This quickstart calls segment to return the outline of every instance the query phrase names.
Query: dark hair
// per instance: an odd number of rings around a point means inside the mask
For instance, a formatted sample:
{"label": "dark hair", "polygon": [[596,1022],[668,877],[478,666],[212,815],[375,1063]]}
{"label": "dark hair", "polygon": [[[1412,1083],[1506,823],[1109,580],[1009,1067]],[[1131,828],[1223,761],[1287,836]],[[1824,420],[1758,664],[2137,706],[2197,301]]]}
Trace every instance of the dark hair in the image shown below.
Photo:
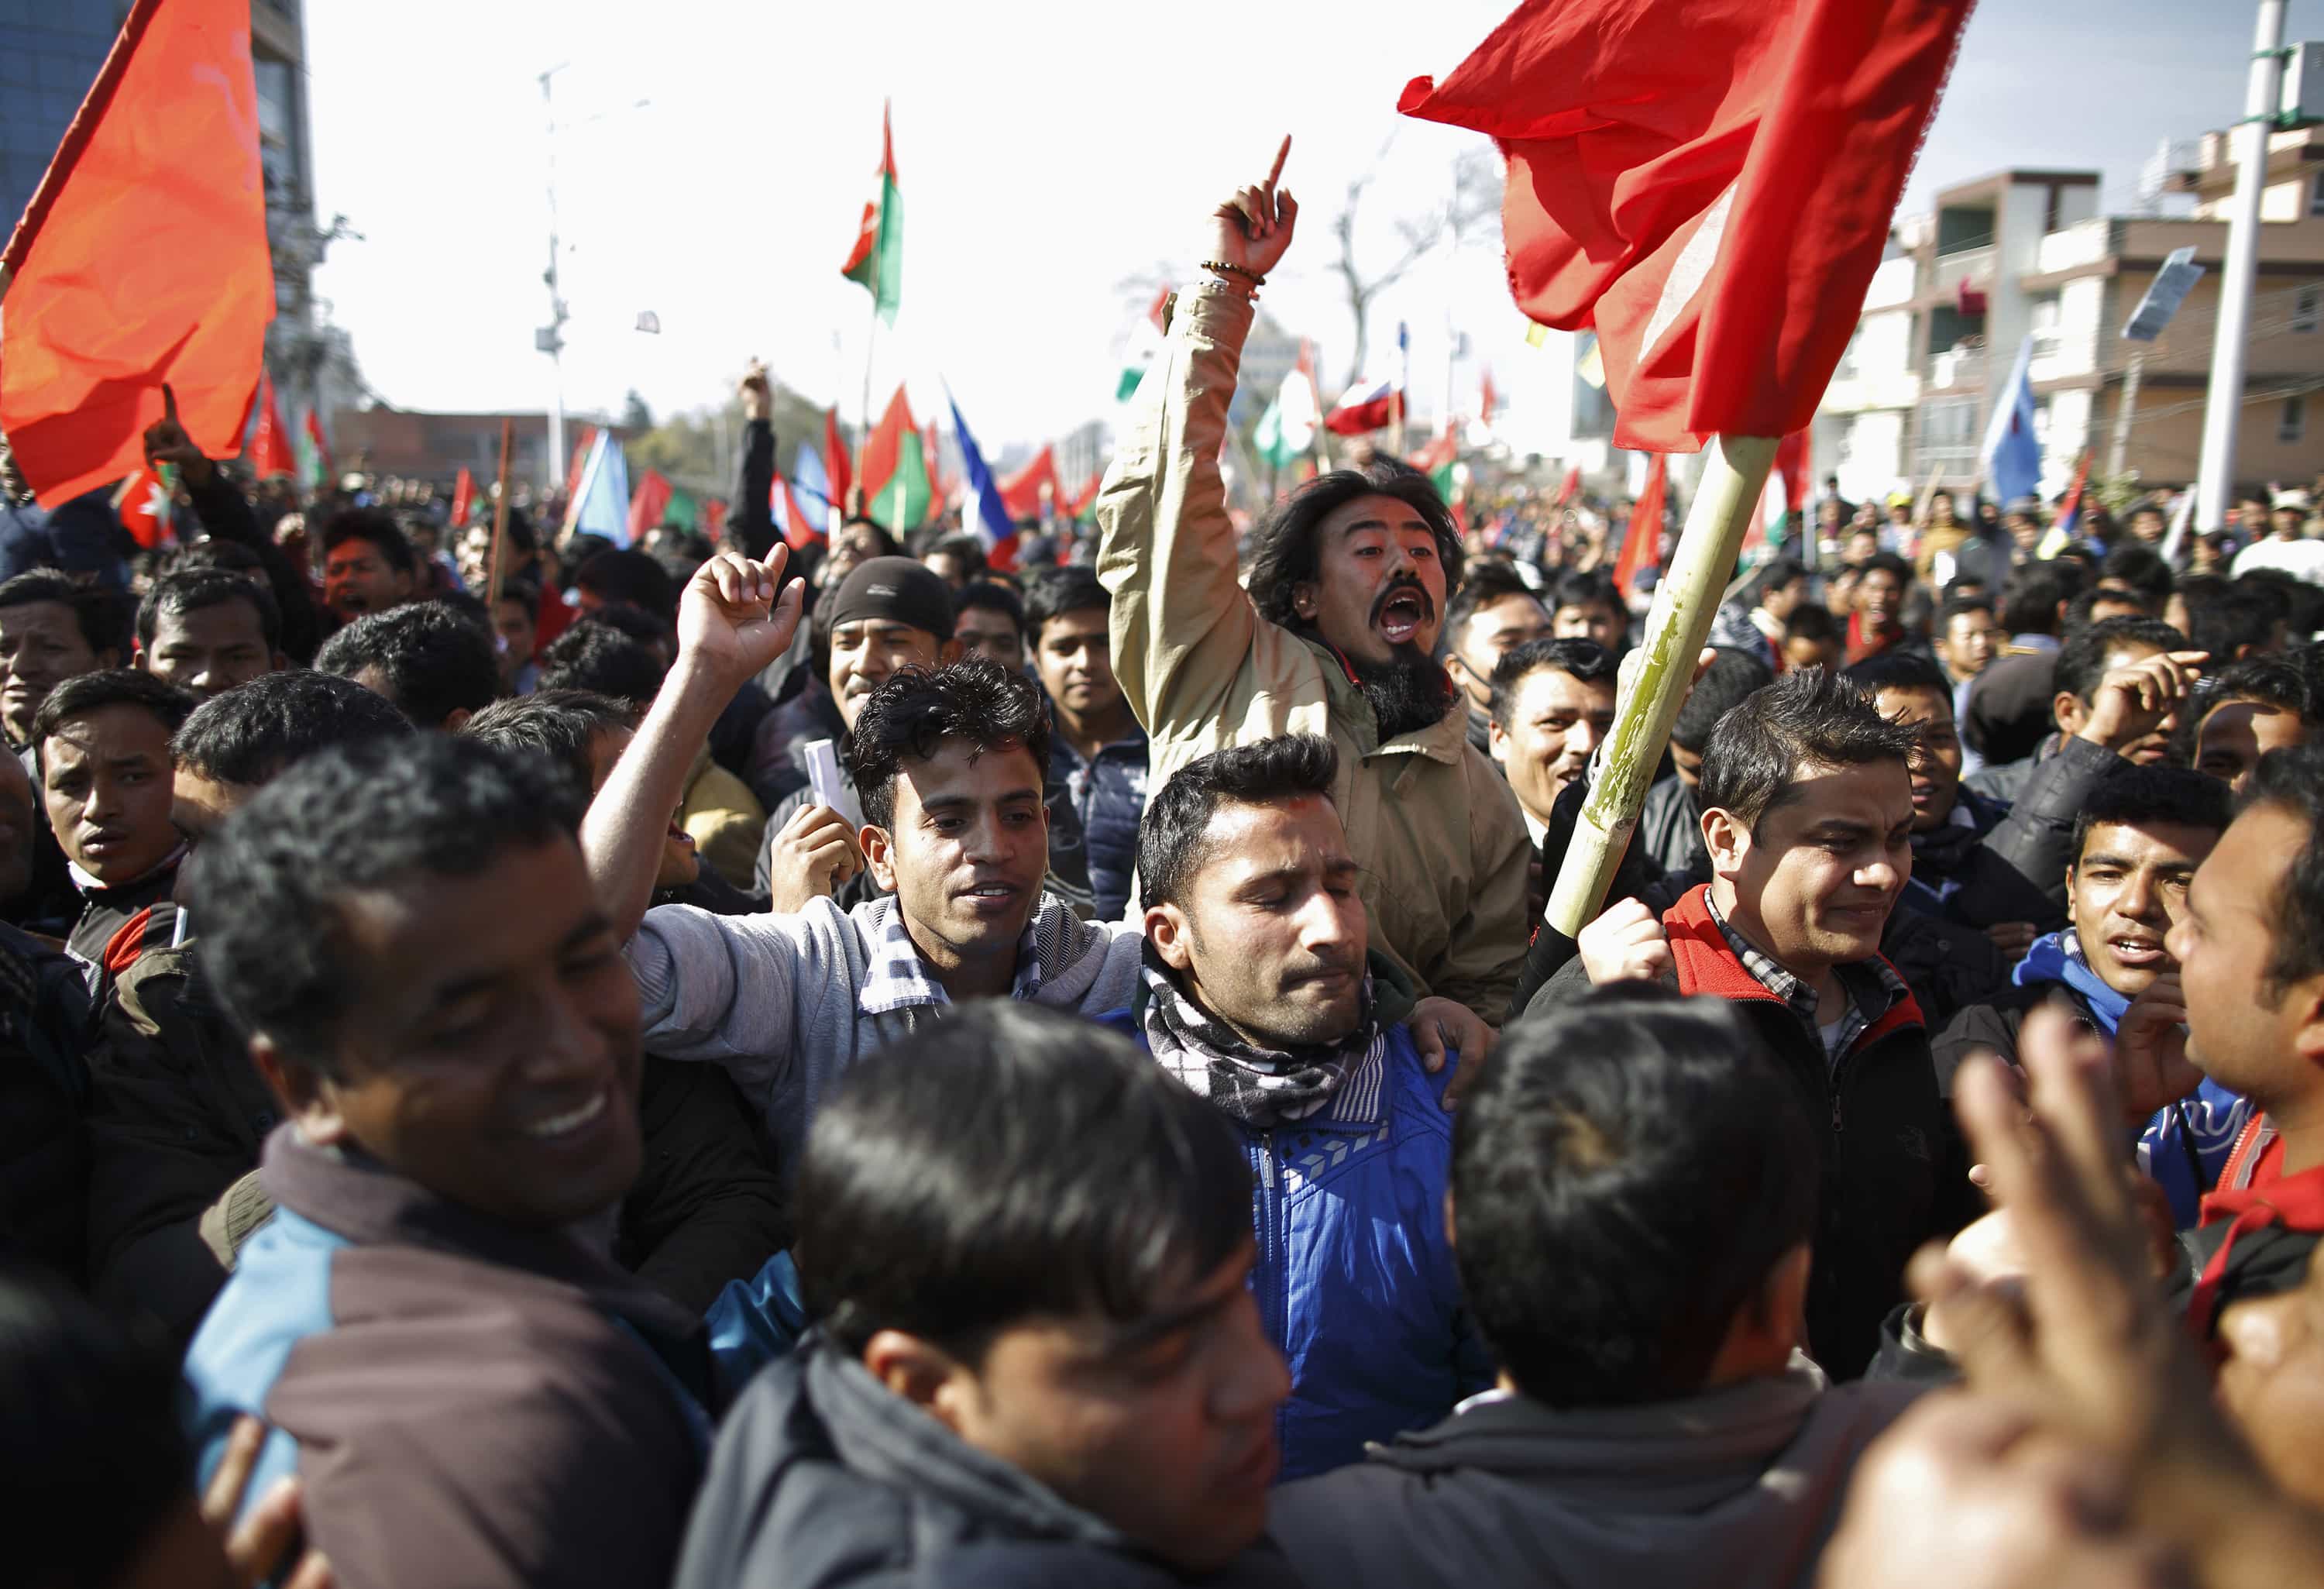
{"label": "dark hair", "polygon": [[1085,610],[1111,611],[1111,596],[1093,568],[1084,565],[1070,565],[1042,572],[1028,582],[1025,602],[1025,627],[1037,644],[1045,624],[1068,612]]}
{"label": "dark hair", "polygon": [[[0,1478],[15,1515],[64,1523],[16,1529],[9,1546],[12,1575],[22,1584],[95,1588],[114,1584],[174,1513],[194,1510],[193,1457],[178,1418],[179,1355],[161,1335],[136,1333],[58,1280],[13,1265],[0,1275]],[[96,1517],[100,1497],[103,1527],[82,1526]]]}
{"label": "dark hair", "polygon": [[[529,573],[504,577],[499,597],[500,602],[517,602],[526,609],[529,622],[538,624],[538,612],[541,596],[540,583]],[[493,618],[497,624],[497,613]]]}
{"label": "dark hair", "polygon": [[383,697],[340,677],[308,670],[272,672],[200,703],[176,733],[171,746],[175,764],[218,782],[250,787],[264,784],[290,766],[328,747],[374,739],[401,738],[413,732],[410,720]]}
{"label": "dark hair", "polygon": [[397,887],[417,877],[456,878],[475,875],[509,848],[572,839],[582,813],[567,781],[543,762],[456,735],[423,734],[332,746],[290,767],[229,818],[193,855],[188,882],[193,919],[201,922],[200,962],[228,1012],[246,1034],[268,1034],[289,1056],[327,1075],[334,1074],[333,1039],[356,985],[356,947],[347,941],[342,902],[355,892]]}
{"label": "dark hair", "polygon": [[1605,605],[1609,607],[1627,624],[1628,614],[1619,588],[1609,573],[1602,569],[1568,571],[1556,579],[1549,606],[1552,611],[1569,606]]}
{"label": "dark hair", "polygon": [[1845,669],[1841,677],[1874,695],[1884,689],[1923,690],[1936,693],[1945,700],[1950,710],[1952,686],[1937,664],[1931,659],[1915,652],[1894,650],[1865,659]]}
{"label": "dark hair", "polygon": [[2265,645],[2275,625],[2284,620],[2286,612],[2273,591],[2258,583],[2239,579],[2231,584],[2211,578],[2190,579],[2181,593],[2187,610],[2190,648],[2204,650],[2221,666],[2232,661],[2247,649]]}
{"label": "dark hair", "polygon": [[1908,589],[1915,584],[1913,567],[1901,557],[1892,552],[1881,551],[1865,559],[1857,569],[1860,577],[1877,572],[1886,572],[1897,579],[1900,589]]}
{"label": "dark hair", "polygon": [[595,625],[614,631],[650,649],[667,648],[674,654],[676,647],[676,626],[668,620],[632,606],[615,605],[604,606],[576,617],[571,628]]}
{"label": "dark hair", "polygon": [[1038,684],[980,656],[933,670],[910,665],[890,678],[868,697],[846,744],[849,772],[869,825],[887,828],[894,815],[894,781],[907,762],[934,758],[944,738],[964,739],[978,755],[1013,744],[1021,745],[1046,778],[1050,732],[1046,701]]}
{"label": "dark hair", "polygon": [[2187,649],[2187,642],[2176,629],[2160,620],[2144,616],[2122,615],[2099,621],[2070,636],[2058,651],[2053,676],[2055,691],[2070,693],[2086,705],[2106,673],[2108,655],[2120,645],[2142,645],[2161,652]]}
{"label": "dark hair", "polygon": [[454,711],[481,709],[499,694],[500,678],[493,641],[476,623],[439,601],[405,605],[361,617],[329,637],[314,661],[317,670],[351,679],[367,670],[376,670],[384,686],[383,693],[421,728],[439,728]]}
{"label": "dark hair", "polygon": [[1997,613],[1997,604],[1988,594],[1948,596],[1938,614],[1937,632],[1940,637],[1945,636],[1953,618],[1978,611],[1992,614]]}
{"label": "dark hair", "polygon": [[150,651],[157,637],[159,623],[164,615],[176,617],[236,601],[247,603],[255,614],[263,642],[270,651],[280,651],[282,622],[280,609],[271,591],[261,581],[223,568],[180,568],[162,576],[146,595],[136,614],[136,633],[140,644]]}
{"label": "dark hair", "polygon": [[1455,1119],[1452,1183],[1456,1261],[1465,1298],[1487,1342],[1523,1393],[1554,1407],[1620,1406],[1678,1399],[1701,1390],[1730,1324],[1756,1298],[1780,1261],[1813,1236],[1821,1172],[1820,1141],[1795,1086],[1732,1003],[1706,996],[1682,1000],[1648,983],[1597,988],[1572,1005],[1513,1025]]}
{"label": "dark hair", "polygon": [[2241,799],[2239,811],[2263,804],[2274,806],[2307,822],[2309,832],[2305,844],[2291,862],[2272,913],[2274,951],[2265,975],[2273,990],[2324,972],[2324,744],[2313,744],[2274,751],[2261,757]]}
{"label": "dark hair", "polygon": [[1251,535],[1248,589],[1262,617],[1285,628],[1305,628],[1294,605],[1295,587],[1318,578],[1317,533],[1323,520],[1342,506],[1367,495],[1387,495],[1415,510],[1431,528],[1447,589],[1458,589],[1464,565],[1462,540],[1452,517],[1427,476],[1393,457],[1378,456],[1360,467],[1333,470],[1304,484],[1277,502]]}
{"label": "dark hair", "polygon": [[116,669],[78,675],[60,682],[50,692],[33,717],[30,742],[36,744],[53,735],[63,724],[115,706],[132,706],[146,711],[161,723],[167,734],[174,734],[196,707],[192,695],[139,670]]}
{"label": "dark hair", "polygon": [[51,603],[69,607],[91,652],[114,651],[117,661],[128,658],[132,635],[131,607],[125,596],[97,587],[80,585],[60,570],[42,568],[30,570],[0,582],[0,610],[38,603]]}
{"label": "dark hair", "polygon": [[1130,1322],[1154,1310],[1161,1287],[1182,1276],[1205,1277],[1251,1241],[1251,1175],[1241,1143],[1228,1118],[1105,1028],[1021,1002],[990,1000],[850,1066],[816,1114],[799,1170],[795,1254],[804,1307],[841,1349],[856,1355],[879,1330],[904,1330],[975,1366],[997,1334],[1019,1321],[1095,1312]]}
{"label": "dark hair", "polygon": [[1884,719],[1869,692],[1858,684],[1818,666],[1789,672],[1744,701],[1718,725],[1703,752],[1697,793],[1700,809],[1726,809],[1756,836],[1764,816],[1794,798],[1802,772],[1911,759],[1922,741],[1918,731]]}
{"label": "dark hair", "polygon": [[2134,541],[2112,548],[2099,565],[2100,581],[2114,581],[2126,586],[2137,593],[2151,610],[2158,611],[2172,592],[2174,582],[2172,572],[2167,561],[2153,548]]}
{"label": "dark hair", "polygon": [[2239,701],[2257,701],[2295,716],[2311,728],[2324,718],[2324,700],[2319,700],[2307,674],[2297,664],[2281,656],[2259,656],[2231,663],[2205,674],[2194,689],[2195,708],[2185,716],[2196,723],[2220,705]]}
{"label": "dark hair", "polygon": [[1563,640],[1542,639],[1526,642],[1506,651],[1494,668],[1490,678],[1490,716],[1506,730],[1512,725],[1510,716],[1519,684],[1536,670],[1563,671],[1585,683],[1615,681],[1619,665],[1611,652],[1595,642],[1579,638]]}
{"label": "dark hair", "polygon": [[1706,746],[1720,720],[1755,693],[1771,683],[1775,675],[1760,659],[1740,650],[1720,648],[1682,706],[1671,729],[1671,743],[1698,755]]}
{"label": "dark hair", "polygon": [[639,719],[637,711],[624,700],[585,690],[560,688],[496,700],[471,716],[461,731],[472,737],[504,749],[544,757],[576,781],[579,798],[586,803],[593,791],[592,741],[600,734],[635,728]]}
{"label": "dark hair", "polygon": [[2176,824],[2222,831],[2230,821],[2232,797],[2226,781],[2185,767],[2122,763],[2099,781],[2086,796],[2076,816],[2071,854],[2078,865],[2089,831],[2099,825]]}
{"label": "dark hair", "polygon": [[609,625],[588,623],[574,624],[541,652],[539,684],[541,688],[586,690],[626,700],[642,711],[650,706],[660,687],[665,673],[656,656],[644,645]]}
{"label": "dark hair", "polygon": [[1766,562],[1753,574],[1748,599],[1755,605],[1763,602],[1767,595],[1807,576],[1807,568],[1796,559],[1786,556],[1777,556]]}
{"label": "dark hair", "polygon": [[1820,603],[1803,603],[1794,608],[1785,621],[1784,640],[1801,639],[1815,644],[1828,644],[1840,641],[1841,632],[1838,617],[1825,605]]}
{"label": "dark hair", "polygon": [[960,615],[970,609],[980,609],[998,613],[1010,619],[1022,640],[1027,633],[1027,621],[1024,605],[1014,591],[1001,584],[985,580],[978,580],[968,585],[954,597],[955,630]]}
{"label": "dark hair", "polygon": [[2055,560],[2028,562],[2011,572],[2003,582],[2000,612],[2004,624],[2015,634],[2053,635],[2059,632],[2059,608],[2071,601],[2082,587],[2079,565]]}
{"label": "dark hair", "polygon": [[979,580],[989,566],[984,542],[975,534],[956,532],[942,536],[927,547],[921,555],[925,557],[941,555],[951,557],[960,564],[964,576],[970,581]]}
{"label": "dark hair", "polygon": [[476,626],[490,640],[497,643],[496,617],[484,598],[464,589],[445,590],[431,597],[431,603],[441,605]]}
{"label": "dark hair", "polygon": [[1143,909],[1182,901],[1185,890],[1207,854],[1206,837],[1211,822],[1222,803],[1262,807],[1312,794],[1332,799],[1340,761],[1330,741],[1315,735],[1287,734],[1224,748],[1196,758],[1178,770],[1150,799],[1139,827],[1137,862]]}
{"label": "dark hair", "polygon": [[351,540],[363,540],[372,544],[385,562],[399,573],[416,574],[419,564],[418,556],[395,518],[384,509],[351,507],[335,513],[322,528],[321,543],[325,559],[339,546]]}
{"label": "dark hair", "polygon": [[1512,596],[1521,596],[1539,605],[1540,598],[1512,563],[1488,558],[1471,565],[1463,580],[1447,602],[1443,631],[1448,647],[1457,651],[1462,630],[1476,613]]}
{"label": "dark hair", "polygon": [[606,604],[625,604],[668,622],[677,611],[678,590],[669,575],[650,554],[632,549],[613,549],[597,552],[580,566],[576,577],[576,587],[600,597]]}

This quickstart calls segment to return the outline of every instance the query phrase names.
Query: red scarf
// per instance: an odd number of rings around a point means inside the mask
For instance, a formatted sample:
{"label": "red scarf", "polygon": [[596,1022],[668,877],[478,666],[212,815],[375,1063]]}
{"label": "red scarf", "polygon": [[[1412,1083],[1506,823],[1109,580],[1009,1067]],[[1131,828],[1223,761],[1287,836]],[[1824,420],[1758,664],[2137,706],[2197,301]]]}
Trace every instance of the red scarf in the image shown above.
{"label": "red scarf", "polygon": [[2233,1245],[2240,1236],[2280,1222],[2292,1231],[2324,1232],[2324,1167],[2286,1178],[2282,1172],[2282,1144],[2264,1114],[2253,1117],[2240,1135],[2219,1178],[2219,1188],[2201,1198],[2200,1224],[2205,1227],[2222,1220],[2232,1222],[2199,1280],[2189,1303],[2188,1326],[2198,1341],[2209,1337]]}
{"label": "red scarf", "polygon": [[1869,632],[1865,629],[1861,612],[1851,612],[1847,625],[1846,661],[1850,665],[1890,650],[1906,637],[1903,624],[1893,622]]}

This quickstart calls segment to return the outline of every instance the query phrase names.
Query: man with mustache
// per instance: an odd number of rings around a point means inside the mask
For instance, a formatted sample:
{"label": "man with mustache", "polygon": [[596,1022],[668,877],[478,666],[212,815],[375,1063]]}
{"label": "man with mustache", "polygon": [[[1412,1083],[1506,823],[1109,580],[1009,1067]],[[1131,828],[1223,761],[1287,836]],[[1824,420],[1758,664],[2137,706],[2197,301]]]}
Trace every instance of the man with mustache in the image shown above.
{"label": "man with mustache", "polygon": [[1153,1057],[1233,1121],[1253,1173],[1253,1224],[1265,1233],[1253,1278],[1264,1330],[1292,1366],[1292,1395],[1279,1417],[1286,1479],[1357,1462],[1367,1445],[1433,1422],[1490,1381],[1490,1363],[1463,1307],[1442,1212],[1450,1173],[1452,1127],[1441,1102],[1449,1073],[1425,1070],[1409,1029],[1383,1015],[1411,997],[1390,961],[1370,956],[1358,873],[1336,806],[1339,754],[1320,736],[1289,735],[1215,751],[1184,766],[1149,802],[1139,844],[1145,936],[1139,987],[1132,1008],[1108,1020],[1139,1037]]}
{"label": "man with mustache", "polygon": [[1489,1022],[1504,1014],[1527,946],[1526,836],[1515,800],[1492,763],[1468,743],[1460,694],[1435,657],[1449,589],[1458,585],[1463,553],[1452,517],[1424,474],[1386,457],[1320,476],[1277,503],[1251,534],[1248,595],[1237,583],[1236,536],[1217,462],[1259,284],[1289,248],[1298,206],[1276,188],[1282,156],[1264,183],[1241,189],[1212,212],[1201,280],[1179,296],[1163,353],[1139,393],[1139,417],[1099,495],[1099,577],[1111,593],[1114,667],[1134,714],[1150,737],[1150,776],[1157,785],[1194,759],[1221,748],[1286,734],[1322,734],[1340,752],[1334,801],[1360,869],[1355,885],[1370,918],[1370,942],[1424,991],[1456,1000]]}

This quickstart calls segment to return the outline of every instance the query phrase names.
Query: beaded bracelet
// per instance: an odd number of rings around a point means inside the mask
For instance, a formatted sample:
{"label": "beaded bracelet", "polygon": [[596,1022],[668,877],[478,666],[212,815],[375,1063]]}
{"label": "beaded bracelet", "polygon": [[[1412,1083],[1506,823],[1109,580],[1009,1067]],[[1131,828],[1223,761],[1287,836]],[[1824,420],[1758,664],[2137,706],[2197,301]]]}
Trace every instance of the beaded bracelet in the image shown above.
{"label": "beaded bracelet", "polygon": [[1265,276],[1222,261],[1202,261],[1201,268],[1216,273],[1239,276],[1248,281],[1255,288],[1264,286],[1267,280]]}

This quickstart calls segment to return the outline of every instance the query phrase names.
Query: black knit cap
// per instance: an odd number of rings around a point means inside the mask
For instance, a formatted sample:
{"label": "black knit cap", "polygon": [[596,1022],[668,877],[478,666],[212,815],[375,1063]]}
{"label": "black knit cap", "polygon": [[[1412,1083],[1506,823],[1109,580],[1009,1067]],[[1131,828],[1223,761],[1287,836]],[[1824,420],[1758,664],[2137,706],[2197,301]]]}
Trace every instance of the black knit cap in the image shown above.
{"label": "black knit cap", "polygon": [[830,604],[828,622],[833,629],[853,621],[879,620],[908,624],[945,641],[953,634],[954,611],[950,588],[940,577],[908,557],[884,557],[867,559],[847,575]]}

